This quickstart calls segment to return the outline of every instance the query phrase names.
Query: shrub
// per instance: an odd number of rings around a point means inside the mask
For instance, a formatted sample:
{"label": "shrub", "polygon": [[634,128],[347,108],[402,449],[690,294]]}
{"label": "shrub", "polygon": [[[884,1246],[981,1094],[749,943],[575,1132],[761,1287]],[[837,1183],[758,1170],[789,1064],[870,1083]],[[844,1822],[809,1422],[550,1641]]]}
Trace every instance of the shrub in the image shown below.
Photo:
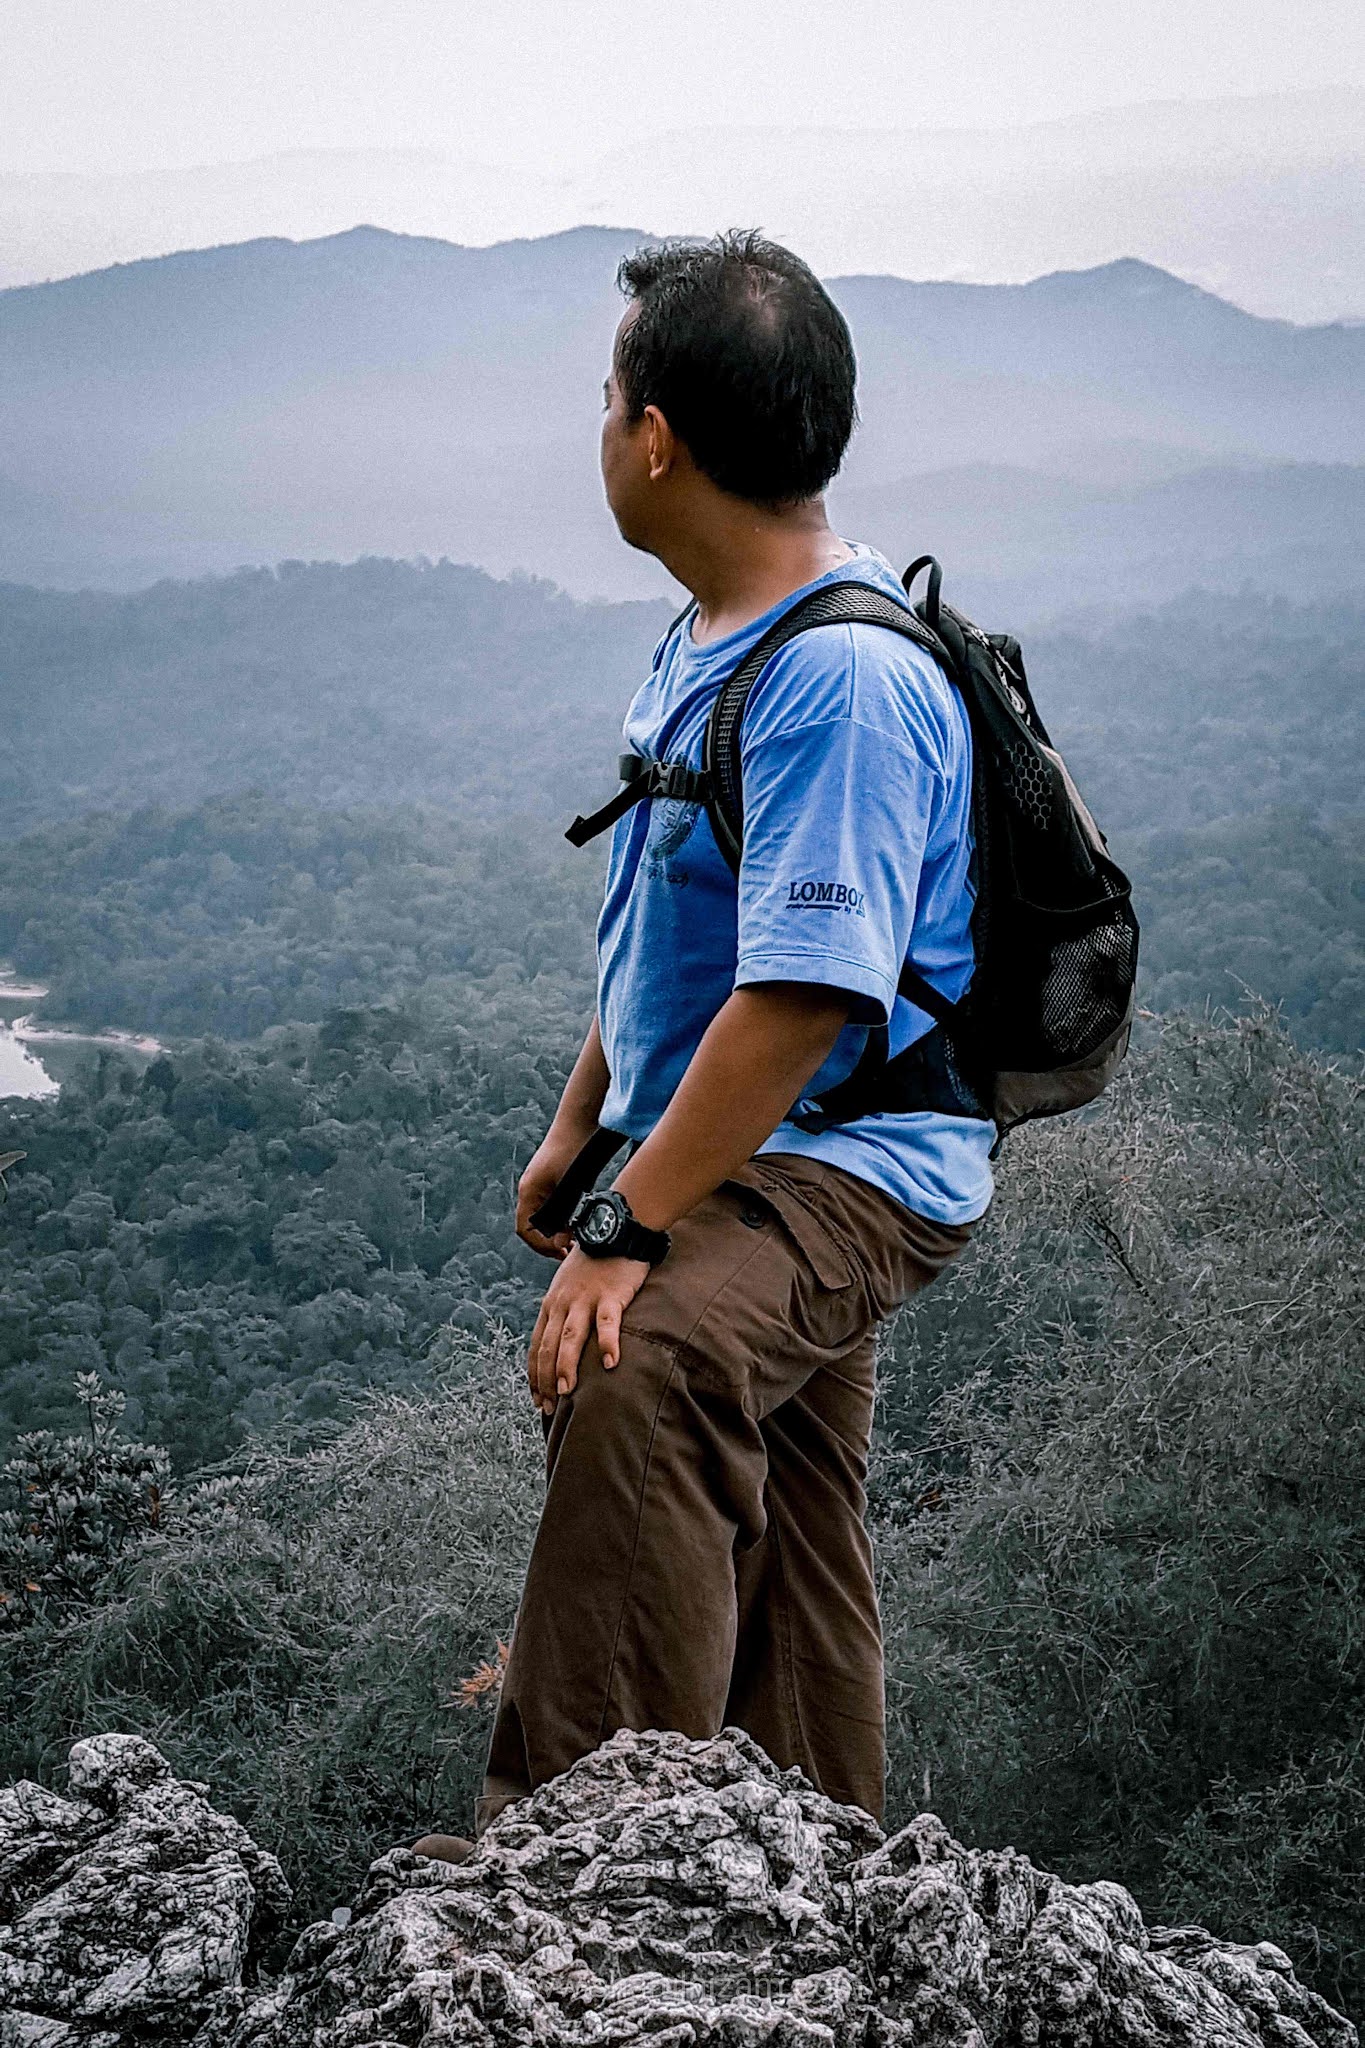
{"label": "shrub", "polygon": [[1360,2009],[1360,1988],[1365,1979],[1365,1924],[1359,1887],[1365,1864],[1365,1770],[1359,1738],[1352,1745],[1331,1744],[1263,1785],[1240,1789],[1232,1779],[1223,1779],[1167,1845],[1160,1888],[1172,1916],[1213,1922],[1230,1938],[1253,1941],[1270,1938],[1293,1953],[1329,1996]]}
{"label": "shrub", "polygon": [[164,1451],[131,1441],[118,1428],[126,1400],[120,1391],[102,1385],[96,1373],[77,1374],[74,1388],[86,1419],[84,1431],[65,1435],[44,1429],[19,1438],[15,1454],[0,1470],[0,1499],[7,1495],[14,1504],[0,1509],[0,1629],[27,1625],[92,1599],[132,1536],[159,1527],[166,1506],[169,1462]]}
{"label": "shrub", "polygon": [[[1271,1016],[1227,1025],[1174,1021],[1137,1061],[1102,1115],[1019,1137],[1002,1178],[997,1221],[889,1347],[880,1545],[897,1812],[928,1792],[951,1826],[1083,1876],[1121,1876],[1158,1915],[1187,1914],[1230,1926],[1228,1888],[1203,1884],[1209,1831],[1258,1814],[1262,1841],[1280,1824],[1296,1768],[1353,1735],[1365,1698],[1361,1645],[1365,1550],[1365,1366],[1360,1353],[1361,1083],[1295,1048]],[[1313,1921],[1306,1873],[1285,1924],[1306,1968],[1337,1939]]]}
{"label": "shrub", "polygon": [[304,1914],[323,1912],[350,1896],[369,1859],[395,1842],[432,1828],[467,1828],[488,1737],[488,1711],[462,1705],[462,1685],[509,1635],[541,1489],[543,1438],[507,1338],[451,1339],[438,1384],[422,1396],[375,1395],[350,1422],[304,1453],[254,1446],[237,1469],[188,1494],[174,1522],[141,1544],[82,1619],[29,1634],[21,1656],[0,1643],[5,1778],[24,1770],[49,1776],[75,1734],[108,1728],[140,1732],[159,1744],[179,1774],[209,1781],[215,1796],[282,1857]]}

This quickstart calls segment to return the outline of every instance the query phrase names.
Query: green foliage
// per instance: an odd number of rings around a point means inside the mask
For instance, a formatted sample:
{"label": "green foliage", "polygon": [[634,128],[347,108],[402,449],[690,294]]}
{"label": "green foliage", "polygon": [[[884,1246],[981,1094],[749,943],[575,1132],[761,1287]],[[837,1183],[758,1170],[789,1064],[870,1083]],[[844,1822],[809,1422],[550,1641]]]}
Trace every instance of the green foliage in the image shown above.
{"label": "green foliage", "polygon": [[98,1728],[137,1730],[156,1740],[181,1774],[200,1779],[284,1860],[302,1917],[319,1916],[351,1895],[368,1861],[387,1847],[431,1829],[467,1826],[490,1731],[487,1696],[464,1685],[509,1637],[541,1486],[543,1439],[514,1350],[497,1334],[480,1346],[454,1332],[442,1343],[437,1388],[418,1397],[371,1395],[354,1421],[296,1452],[255,1444],[227,1474],[185,1493],[175,1517],[127,1560],[95,1610],[25,1639],[0,1638],[0,1778],[55,1769],[70,1735]]}
{"label": "green foliage", "polygon": [[1198,830],[1213,822],[1296,805],[1319,820],[1360,810],[1360,771],[1365,749],[1365,604],[1360,597],[1298,605],[1245,590],[1234,597],[1193,590],[1160,606],[1084,614],[1027,637],[1026,653],[1039,707],[1112,837],[1158,830]]}
{"label": "green foliage", "polygon": [[1361,1910],[1360,1883],[1365,1864],[1365,1775],[1359,1736],[1349,1745],[1329,1743],[1313,1753],[1310,1768],[1294,1762],[1275,1780],[1241,1791],[1230,1777],[1219,1782],[1166,1848],[1160,1893],[1172,1916],[1216,1924],[1229,1938],[1247,1941],[1273,1939],[1299,1959],[1303,1968],[1359,2013],[1365,1974],[1365,1918]]}
{"label": "green foliage", "polygon": [[180,1471],[223,1457],[251,1431],[296,1429],[337,1412],[358,1387],[411,1385],[436,1332],[452,1318],[482,1329],[490,1316],[527,1328],[544,1289],[543,1264],[513,1236],[515,1176],[543,1135],[584,1022],[580,1001],[550,977],[520,985],[495,968],[486,982],[464,981],[456,1003],[436,985],[406,1007],[331,1011],[320,1026],[283,1026],[248,1048],[196,1040],[153,1062],[138,1080],[121,1061],[72,1081],[55,1102],[15,1104],[4,1134],[28,1152],[3,1212],[7,1259],[0,1285],[0,1436],[65,1420],[73,1371],[98,1371],[123,1390],[133,1426],[167,1446]]}
{"label": "green foliage", "polygon": [[1160,1011],[1197,1007],[1208,1001],[1235,1007],[1249,991],[1279,1007],[1299,1041],[1349,1053],[1365,1040],[1365,818],[1358,814],[1317,823],[1302,809],[1277,808],[1191,830],[1138,834],[1124,846],[1143,920],[1141,989],[1145,1003]]}
{"label": "green foliage", "polygon": [[[883,1414],[890,1442],[877,1489],[899,1810],[926,1783],[949,1824],[1080,1875],[1122,1874],[1153,1911],[1222,1920],[1231,1892],[1199,1889],[1211,1833],[1239,1825],[1246,1845],[1272,1834],[1298,1772],[1315,1782],[1357,1730],[1365,1698],[1365,1530],[1365,1362],[1361,1359],[1362,1085],[1299,1052],[1274,1021],[1259,1015],[1224,1028],[1176,1019],[1139,1058],[1102,1115],[1020,1137],[979,1245],[891,1340]],[[1308,1911],[1309,1874],[1270,1916],[1301,1961],[1310,1918],[1328,1982],[1365,1991],[1331,1895]]]}
{"label": "green foliage", "polygon": [[494,827],[428,810],[308,810],[249,795],[215,800],[187,813],[145,809],[121,818],[100,814],[44,830],[7,848],[0,893],[0,952],[50,983],[49,1012],[91,1025],[128,1024],[156,1032],[252,1039],[278,1023],[319,1021],[333,1007],[389,1002],[449,980],[452,1005],[470,984],[537,983],[535,1002],[546,1005],[554,985],[572,989],[584,1010],[591,1008],[592,928],[601,886],[600,859],[572,857],[543,822],[512,820]]}
{"label": "green foliage", "polygon": [[74,1387],[87,1422],[81,1434],[61,1436],[47,1430],[23,1436],[0,1474],[0,1499],[7,1495],[14,1504],[0,1508],[0,1629],[23,1626],[61,1614],[96,1597],[103,1579],[134,1536],[160,1526],[167,1498],[168,1460],[164,1451],[128,1440],[117,1427],[126,1404],[121,1392],[101,1384],[96,1374],[79,1374]]}

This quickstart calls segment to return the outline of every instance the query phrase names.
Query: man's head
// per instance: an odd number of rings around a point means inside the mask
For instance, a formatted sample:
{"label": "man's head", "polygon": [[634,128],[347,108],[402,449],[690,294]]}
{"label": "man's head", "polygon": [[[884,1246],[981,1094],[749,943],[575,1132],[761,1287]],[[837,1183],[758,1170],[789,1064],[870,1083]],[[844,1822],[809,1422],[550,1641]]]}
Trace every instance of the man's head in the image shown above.
{"label": "man's head", "polygon": [[792,253],[752,232],[728,234],[705,244],[677,241],[642,248],[622,262],[617,279],[630,302],[616,335],[602,441],[602,466],[608,501],[625,540],[657,553],[671,523],[715,491],[774,515],[817,499],[839,467],[856,419],[854,352],[844,319],[812,272]]}

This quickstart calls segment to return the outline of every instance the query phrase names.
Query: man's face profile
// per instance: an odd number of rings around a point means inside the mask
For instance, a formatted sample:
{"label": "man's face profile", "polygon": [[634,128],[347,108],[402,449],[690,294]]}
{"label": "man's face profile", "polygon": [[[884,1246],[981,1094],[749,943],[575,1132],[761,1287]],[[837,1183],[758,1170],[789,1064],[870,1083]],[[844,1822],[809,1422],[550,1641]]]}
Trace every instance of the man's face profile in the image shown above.
{"label": "man's face profile", "polygon": [[650,470],[650,438],[648,416],[632,422],[628,419],[626,401],[616,374],[616,355],[621,335],[636,316],[636,307],[628,307],[617,329],[612,355],[612,366],[603,386],[604,411],[600,445],[600,464],[607,503],[623,539],[631,546],[648,549],[647,522],[643,517]]}

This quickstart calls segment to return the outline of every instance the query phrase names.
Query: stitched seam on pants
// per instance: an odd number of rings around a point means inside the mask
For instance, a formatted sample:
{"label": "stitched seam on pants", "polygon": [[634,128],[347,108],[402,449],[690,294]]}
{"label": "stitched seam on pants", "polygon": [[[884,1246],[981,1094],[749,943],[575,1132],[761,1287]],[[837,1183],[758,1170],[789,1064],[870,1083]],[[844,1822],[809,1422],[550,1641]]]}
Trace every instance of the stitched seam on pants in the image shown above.
{"label": "stitched seam on pants", "polygon": [[778,1518],[774,1515],[770,1522],[782,1591],[781,1604],[781,1617],[783,1652],[783,1679],[792,1729],[802,1752],[802,1769],[807,1761],[814,1762],[811,1746],[803,1720],[795,1681],[794,1658],[791,1629],[791,1594]]}
{"label": "stitched seam on pants", "polygon": [[664,1402],[677,1374],[677,1346],[669,1346],[666,1352],[670,1359],[669,1372],[660,1393],[644,1456],[630,1560],[626,1573],[617,1625],[614,1635],[596,1741],[597,1747],[602,1744],[612,1694],[620,1641],[630,1597],[643,1520],[644,1497],[649,1478],[653,1447]]}

